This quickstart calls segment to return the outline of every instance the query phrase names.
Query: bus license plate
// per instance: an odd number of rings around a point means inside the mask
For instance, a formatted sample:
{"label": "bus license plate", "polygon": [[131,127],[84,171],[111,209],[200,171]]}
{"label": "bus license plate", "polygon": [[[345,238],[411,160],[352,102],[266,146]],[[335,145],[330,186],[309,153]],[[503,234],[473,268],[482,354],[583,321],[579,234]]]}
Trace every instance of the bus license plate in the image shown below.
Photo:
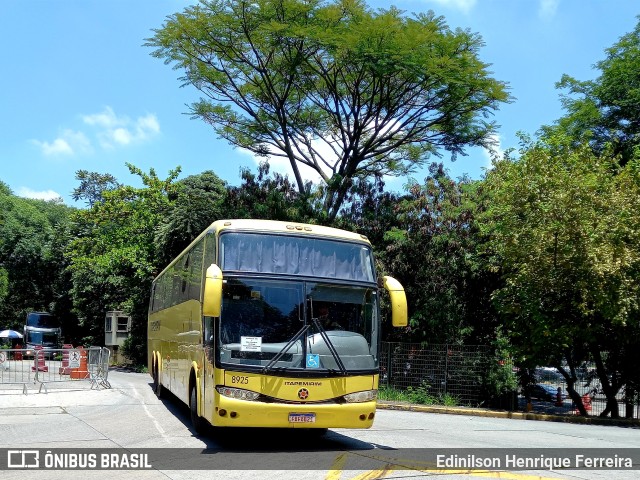
{"label": "bus license plate", "polygon": [[289,413],[289,423],[315,423],[316,416],[315,413]]}

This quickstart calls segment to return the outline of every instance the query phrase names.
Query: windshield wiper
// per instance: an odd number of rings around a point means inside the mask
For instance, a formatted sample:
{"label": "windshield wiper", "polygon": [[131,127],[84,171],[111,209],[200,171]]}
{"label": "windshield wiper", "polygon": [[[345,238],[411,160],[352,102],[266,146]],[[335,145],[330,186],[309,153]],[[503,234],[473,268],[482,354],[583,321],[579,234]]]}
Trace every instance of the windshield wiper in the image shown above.
{"label": "windshield wiper", "polygon": [[310,325],[306,324],[291,338],[288,342],[271,360],[262,370],[262,373],[267,373],[287,352],[299,339],[310,327]]}
{"label": "windshield wiper", "polygon": [[347,371],[343,363],[334,346],[331,341],[330,341],[326,332],[317,318],[312,318],[312,321],[318,330],[322,338],[325,342],[333,357],[340,371],[343,375],[347,375]]}

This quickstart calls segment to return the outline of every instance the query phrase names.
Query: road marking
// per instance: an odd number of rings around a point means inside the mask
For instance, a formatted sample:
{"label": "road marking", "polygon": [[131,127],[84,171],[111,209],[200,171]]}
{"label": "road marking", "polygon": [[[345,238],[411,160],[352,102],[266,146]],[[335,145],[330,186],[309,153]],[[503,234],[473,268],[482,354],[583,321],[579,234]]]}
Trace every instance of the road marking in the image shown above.
{"label": "road marking", "polygon": [[[426,462],[415,462],[415,460],[387,459],[373,455],[371,458],[375,460],[387,462],[391,460],[397,464],[386,463],[384,468],[371,470],[357,475],[349,480],[376,480],[386,477],[395,471],[411,471],[415,473],[446,475],[466,475],[471,477],[492,478],[506,480],[563,480],[559,477],[546,477],[524,473],[511,472],[505,471],[451,469],[436,469],[428,468],[434,463]],[[337,456],[328,473],[324,480],[340,480],[349,452],[344,452]]]}
{"label": "road marking", "polygon": [[328,473],[324,480],[339,480],[341,476],[344,465],[348,456],[348,452],[344,452],[337,456]]}
{"label": "road marking", "polygon": [[378,469],[363,473],[356,476],[350,480],[372,480],[381,479],[391,474],[394,470],[391,465],[386,465],[384,469]]}
{"label": "road marking", "polygon": [[145,400],[143,396],[139,393],[134,385],[129,381],[128,384],[133,390],[134,397],[139,401],[142,406],[145,413],[152,421],[155,427],[165,442],[166,443],[170,443],[170,440],[166,434],[164,430],[158,421],[149,410]]}

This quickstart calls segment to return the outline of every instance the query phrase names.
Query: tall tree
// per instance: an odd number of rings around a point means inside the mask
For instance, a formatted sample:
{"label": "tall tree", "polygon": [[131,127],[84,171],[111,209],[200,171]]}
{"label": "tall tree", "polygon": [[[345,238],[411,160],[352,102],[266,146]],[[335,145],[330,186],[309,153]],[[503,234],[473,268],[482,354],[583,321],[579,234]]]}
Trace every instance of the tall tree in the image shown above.
{"label": "tall tree", "polygon": [[28,311],[45,310],[56,314],[61,320],[65,336],[70,333],[68,327],[74,324],[75,317],[71,314],[69,296],[69,278],[65,273],[66,263],[63,253],[69,238],[68,233],[69,218],[74,210],[57,201],[47,201],[22,198],[14,195],[6,185],[0,182],[0,312],[1,326],[21,329]]}
{"label": "tall tree", "polygon": [[411,303],[410,320],[412,335],[415,340],[433,343],[462,343],[471,339],[484,343],[495,338],[496,314],[489,301],[491,290],[497,286],[497,277],[485,270],[477,253],[478,244],[480,239],[475,217],[478,207],[475,201],[476,183],[465,177],[457,181],[450,178],[441,164],[431,164],[429,175],[422,184],[415,182],[409,186],[409,194],[395,206],[399,225],[386,233],[387,242],[385,257],[387,265],[404,285]]}
{"label": "tall tree", "polygon": [[174,187],[168,194],[169,207],[167,212],[156,229],[155,239],[158,249],[158,261],[160,265],[166,265],[171,261],[199,234],[213,221],[226,216],[227,184],[211,171],[206,171],[200,174],[190,176],[176,182]]}
{"label": "tall tree", "polygon": [[485,179],[485,188],[490,201],[488,210],[481,218],[482,231],[489,239],[488,248],[493,254],[493,267],[503,275],[505,285],[494,293],[494,299],[503,316],[508,335],[525,365],[552,364],[564,376],[571,396],[584,415],[586,411],[576,390],[577,368],[586,360],[594,360],[599,383],[607,399],[607,408],[603,414],[619,415],[616,396],[622,387],[631,384],[627,364],[640,346],[640,327],[637,322],[640,297],[640,220],[636,213],[640,207],[640,179],[637,161],[630,162],[623,170],[618,167],[619,159],[606,150],[597,157],[587,144],[575,149],[570,138],[555,137],[534,143],[525,142],[519,159],[507,158],[496,163]]}
{"label": "tall tree", "polygon": [[448,151],[455,157],[471,145],[488,145],[495,125],[484,119],[502,103],[509,100],[505,84],[494,79],[478,55],[483,44],[479,35],[463,30],[452,31],[442,18],[431,13],[407,16],[396,8],[372,11],[360,0],[307,1],[299,0],[206,0],[170,17],[146,44],[154,48],[153,55],[184,71],[183,81],[198,88],[205,97],[191,105],[192,115],[212,125],[218,136],[257,155],[283,157],[290,162],[300,195],[306,194],[301,165],[315,170],[326,184],[324,209],[329,220],[335,219],[354,179],[384,174],[403,174],[432,155]]}
{"label": "tall tree", "polygon": [[84,200],[90,208],[97,202],[101,202],[104,198],[103,194],[107,191],[116,189],[121,186],[113,175],[109,174],[102,174],[98,172],[90,172],[86,170],[80,170],[76,172],[76,180],[80,182],[79,186],[74,189],[72,193],[72,198],[77,201]]}
{"label": "tall tree", "polygon": [[147,174],[133,165],[128,165],[131,173],[141,178],[143,186],[139,188],[123,185],[102,192],[100,201],[94,202],[90,209],[76,211],[73,221],[73,240],[68,247],[67,254],[73,285],[71,291],[76,311],[87,336],[85,342],[95,344],[104,338],[104,314],[110,310],[124,310],[132,315],[132,335],[135,339],[135,360],[143,364],[146,357],[146,316],[151,282],[160,269],[156,231],[170,209],[168,194],[174,190],[179,169],[171,172],[166,179],[159,178],[153,169]]}
{"label": "tall tree", "polygon": [[577,144],[588,140],[596,152],[602,152],[608,143],[612,146],[615,154],[620,154],[623,163],[630,160],[634,154],[634,150],[640,143],[640,21],[633,31],[623,36],[611,47],[607,49],[605,59],[596,63],[595,68],[601,73],[595,80],[580,81],[567,75],[563,76],[557,86],[567,92],[562,95],[562,103],[567,113],[553,126],[542,129],[548,132],[559,130],[573,138]]}

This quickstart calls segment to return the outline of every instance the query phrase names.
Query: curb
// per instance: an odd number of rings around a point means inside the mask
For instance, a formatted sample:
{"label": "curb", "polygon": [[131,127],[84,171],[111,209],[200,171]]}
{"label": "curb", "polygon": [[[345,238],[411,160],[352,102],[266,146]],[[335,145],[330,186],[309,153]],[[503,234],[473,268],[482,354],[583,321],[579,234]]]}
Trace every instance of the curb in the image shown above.
{"label": "curb", "polygon": [[482,417],[501,418],[519,420],[525,420],[542,421],[610,426],[629,427],[640,428],[640,420],[632,419],[617,419],[594,417],[584,417],[578,416],[539,414],[527,412],[515,412],[500,410],[492,410],[476,408],[433,406],[378,401],[377,409],[386,410],[409,411],[418,412]]}

